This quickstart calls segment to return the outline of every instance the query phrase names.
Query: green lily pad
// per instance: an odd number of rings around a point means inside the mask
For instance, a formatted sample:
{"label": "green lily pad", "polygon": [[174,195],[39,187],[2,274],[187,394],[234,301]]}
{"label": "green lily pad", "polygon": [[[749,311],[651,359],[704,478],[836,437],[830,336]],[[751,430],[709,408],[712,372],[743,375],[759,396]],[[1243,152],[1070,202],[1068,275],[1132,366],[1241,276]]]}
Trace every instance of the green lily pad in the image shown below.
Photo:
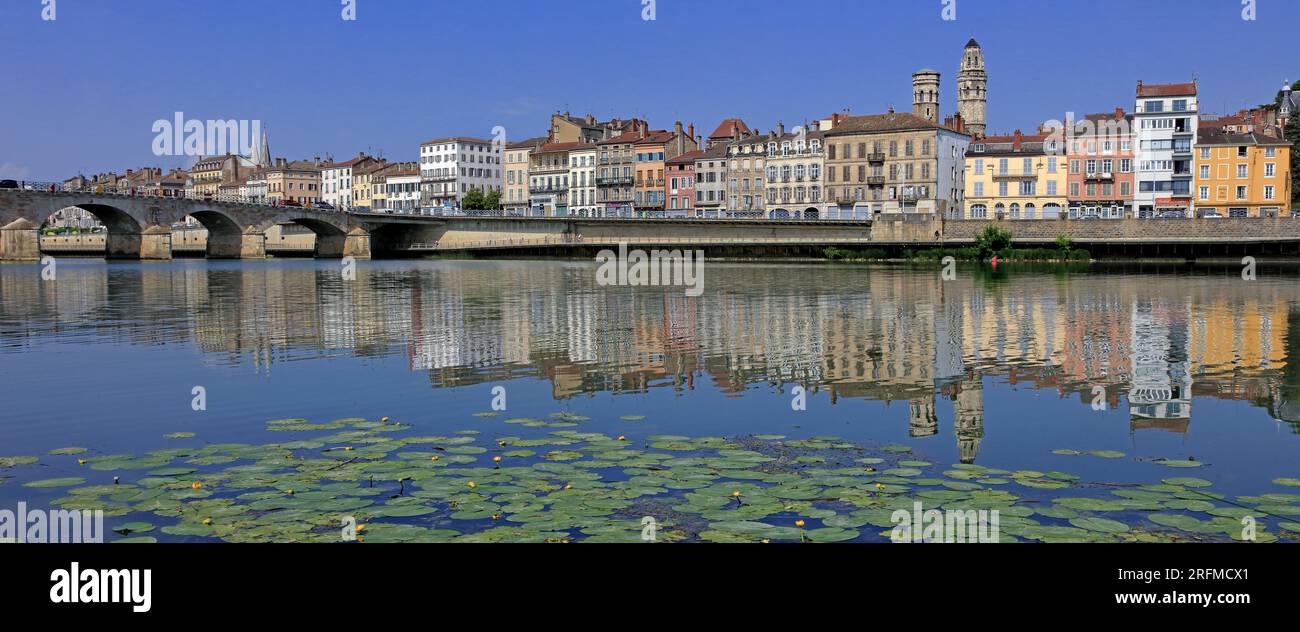
{"label": "green lily pad", "polygon": [[55,478],[39,480],[26,483],[22,486],[32,488],[46,488],[69,487],[80,485],[86,482],[85,478],[75,477],[63,477],[59,478]]}

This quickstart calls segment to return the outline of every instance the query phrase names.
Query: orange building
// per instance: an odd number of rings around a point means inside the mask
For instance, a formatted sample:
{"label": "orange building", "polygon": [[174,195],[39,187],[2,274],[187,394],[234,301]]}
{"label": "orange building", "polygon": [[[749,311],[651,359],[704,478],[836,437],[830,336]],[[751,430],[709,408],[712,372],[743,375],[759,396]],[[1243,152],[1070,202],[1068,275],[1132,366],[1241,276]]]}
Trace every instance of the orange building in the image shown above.
{"label": "orange building", "polygon": [[1275,217],[1287,210],[1291,197],[1290,171],[1292,147],[1274,126],[1254,132],[1241,134],[1215,129],[1201,128],[1197,142],[1195,197],[1198,217]]}

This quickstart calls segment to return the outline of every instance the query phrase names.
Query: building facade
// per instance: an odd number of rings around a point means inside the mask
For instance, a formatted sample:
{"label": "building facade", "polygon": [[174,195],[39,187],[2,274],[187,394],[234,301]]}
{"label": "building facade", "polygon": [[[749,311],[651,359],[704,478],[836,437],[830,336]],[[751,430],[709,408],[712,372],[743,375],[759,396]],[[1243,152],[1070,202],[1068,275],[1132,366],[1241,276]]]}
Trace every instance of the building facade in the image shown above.
{"label": "building facade", "polygon": [[715,218],[723,216],[727,209],[727,143],[716,143],[711,147],[702,151],[695,160],[694,172],[695,178],[694,183],[695,207],[696,217]]}
{"label": "building facade", "polygon": [[665,164],[665,196],[666,202],[665,213],[666,217],[695,217],[695,193],[696,161],[704,154],[697,149],[688,151],[668,160]]}
{"label": "building facade", "polygon": [[597,217],[599,210],[596,193],[597,161],[598,151],[595,143],[581,143],[569,151],[569,195],[570,215],[580,217]]}
{"label": "building facade", "polygon": [[1202,129],[1199,135],[1196,153],[1195,201],[1197,217],[1276,217],[1289,213],[1291,194],[1290,169],[1293,147],[1282,137],[1280,128],[1268,128],[1268,133],[1260,132],[1241,134]]}
{"label": "building facade", "polygon": [[386,203],[385,208],[386,212],[410,214],[419,213],[421,205],[420,176],[419,164],[415,163],[402,163],[397,170],[387,175],[384,182]]}
{"label": "building facade", "polygon": [[538,137],[508,144],[503,156],[503,182],[502,205],[505,212],[522,214],[529,210],[530,201],[528,173],[531,153],[546,142],[546,137]]}
{"label": "building facade", "polygon": [[966,219],[1018,220],[1059,219],[1069,206],[1066,191],[1068,178],[1064,147],[1058,135],[1050,134],[1025,136],[1018,129],[1013,136],[987,136],[972,143],[966,158]]}
{"label": "building facade", "polygon": [[1198,127],[1198,103],[1196,82],[1181,84],[1144,84],[1140,80],[1137,85],[1136,104],[1133,123],[1136,140],[1136,191],[1134,205],[1138,218],[1189,218],[1193,216],[1192,186],[1193,182],[1193,153]]}
{"label": "building facade", "polygon": [[336,163],[331,161],[322,166],[320,176],[321,182],[320,200],[340,209],[350,209],[353,205],[353,176],[355,170],[364,169],[376,164],[378,160],[362,152],[352,159],[347,161]]}
{"label": "building facade", "polygon": [[502,192],[502,147],[492,141],[469,137],[447,137],[428,141],[420,145],[419,160],[422,178],[423,205],[433,207],[458,208],[465,194],[473,188],[485,192]]}
{"label": "building facade", "polygon": [[890,213],[937,213],[949,217],[961,217],[965,199],[963,162],[970,144],[970,136],[909,113],[890,113],[851,117],[833,116],[833,127],[824,133],[825,147],[825,194],[829,217],[867,219]]}
{"label": "building facade", "polygon": [[767,205],[770,219],[815,219],[828,217],[826,204],[822,194],[822,179],[825,166],[824,133],[816,130],[810,131],[802,127],[793,132],[787,133],[783,124],[779,124],[777,128],[768,138],[766,143],[767,151],[766,159]]}
{"label": "building facade", "polygon": [[766,217],[766,137],[755,131],[750,135],[735,139],[727,147],[726,198],[727,209],[724,216],[736,218],[762,219]]}
{"label": "building facade", "polygon": [[1066,157],[1068,161],[1067,194],[1069,219],[1119,219],[1135,214],[1133,206],[1135,186],[1134,137],[1132,129],[1133,116],[1118,107],[1113,113],[1087,115],[1073,125],[1073,133],[1066,141]]}
{"label": "building facade", "polygon": [[313,206],[321,202],[321,166],[314,161],[304,160],[289,162],[282,158],[277,158],[273,166],[265,169],[267,202],[274,204],[289,199],[306,206]]}
{"label": "building facade", "polygon": [[632,217],[633,211],[635,176],[635,143],[642,139],[645,130],[638,121],[630,130],[615,137],[603,140],[597,142],[598,161],[597,190],[597,203],[601,206],[603,217]]}
{"label": "building facade", "polygon": [[570,171],[569,152],[576,148],[585,147],[584,143],[572,142],[552,142],[541,146],[530,156],[529,170],[530,214],[536,216],[559,217],[567,216],[569,209],[569,181]]}

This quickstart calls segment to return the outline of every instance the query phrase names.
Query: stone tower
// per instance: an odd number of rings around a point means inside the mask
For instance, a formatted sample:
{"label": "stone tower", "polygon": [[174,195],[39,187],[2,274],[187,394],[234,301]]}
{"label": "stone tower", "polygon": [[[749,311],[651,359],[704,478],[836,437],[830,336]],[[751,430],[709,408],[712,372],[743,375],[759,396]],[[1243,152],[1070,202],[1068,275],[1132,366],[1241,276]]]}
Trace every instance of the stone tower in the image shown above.
{"label": "stone tower", "polygon": [[980,46],[973,37],[966,45],[957,78],[958,100],[958,111],[964,121],[966,130],[976,137],[984,137],[986,130],[987,89],[987,76],[984,57]]}
{"label": "stone tower", "polygon": [[939,123],[939,103],[940,73],[934,70],[924,69],[913,74],[913,114],[935,123]]}

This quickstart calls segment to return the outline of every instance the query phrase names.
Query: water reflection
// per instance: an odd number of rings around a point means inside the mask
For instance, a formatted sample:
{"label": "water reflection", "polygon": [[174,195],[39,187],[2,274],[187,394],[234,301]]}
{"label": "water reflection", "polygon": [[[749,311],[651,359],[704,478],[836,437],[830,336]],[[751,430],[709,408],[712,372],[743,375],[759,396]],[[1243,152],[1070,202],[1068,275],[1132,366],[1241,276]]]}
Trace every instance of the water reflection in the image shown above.
{"label": "water reflection", "polygon": [[1131,429],[1189,432],[1194,396],[1245,400],[1292,424],[1300,419],[1300,372],[1292,355],[1300,351],[1294,273],[1244,283],[1232,273],[1056,274],[1015,271],[993,279],[971,270],[945,283],[934,270],[885,267],[712,264],[704,296],[692,299],[675,289],[597,287],[592,266],[570,263],[508,262],[374,262],[358,268],[356,281],[344,281],[336,263],[307,261],[255,263],[180,261],[164,265],[70,263],[61,265],[57,282],[42,282],[35,266],[0,267],[0,356],[42,351],[46,344],[195,345],[208,363],[272,371],[277,364],[345,355],[365,357],[402,356],[437,389],[526,376],[546,379],[556,400],[594,392],[635,393],[654,388],[691,390],[705,380],[732,396],[799,383],[835,402],[846,397],[898,402],[909,408],[909,434],[921,438],[938,433],[937,403],[951,402],[961,459],[974,460],[983,437],[984,379],[1053,392],[1091,407],[1098,386],[1107,408],[1128,407]]}

